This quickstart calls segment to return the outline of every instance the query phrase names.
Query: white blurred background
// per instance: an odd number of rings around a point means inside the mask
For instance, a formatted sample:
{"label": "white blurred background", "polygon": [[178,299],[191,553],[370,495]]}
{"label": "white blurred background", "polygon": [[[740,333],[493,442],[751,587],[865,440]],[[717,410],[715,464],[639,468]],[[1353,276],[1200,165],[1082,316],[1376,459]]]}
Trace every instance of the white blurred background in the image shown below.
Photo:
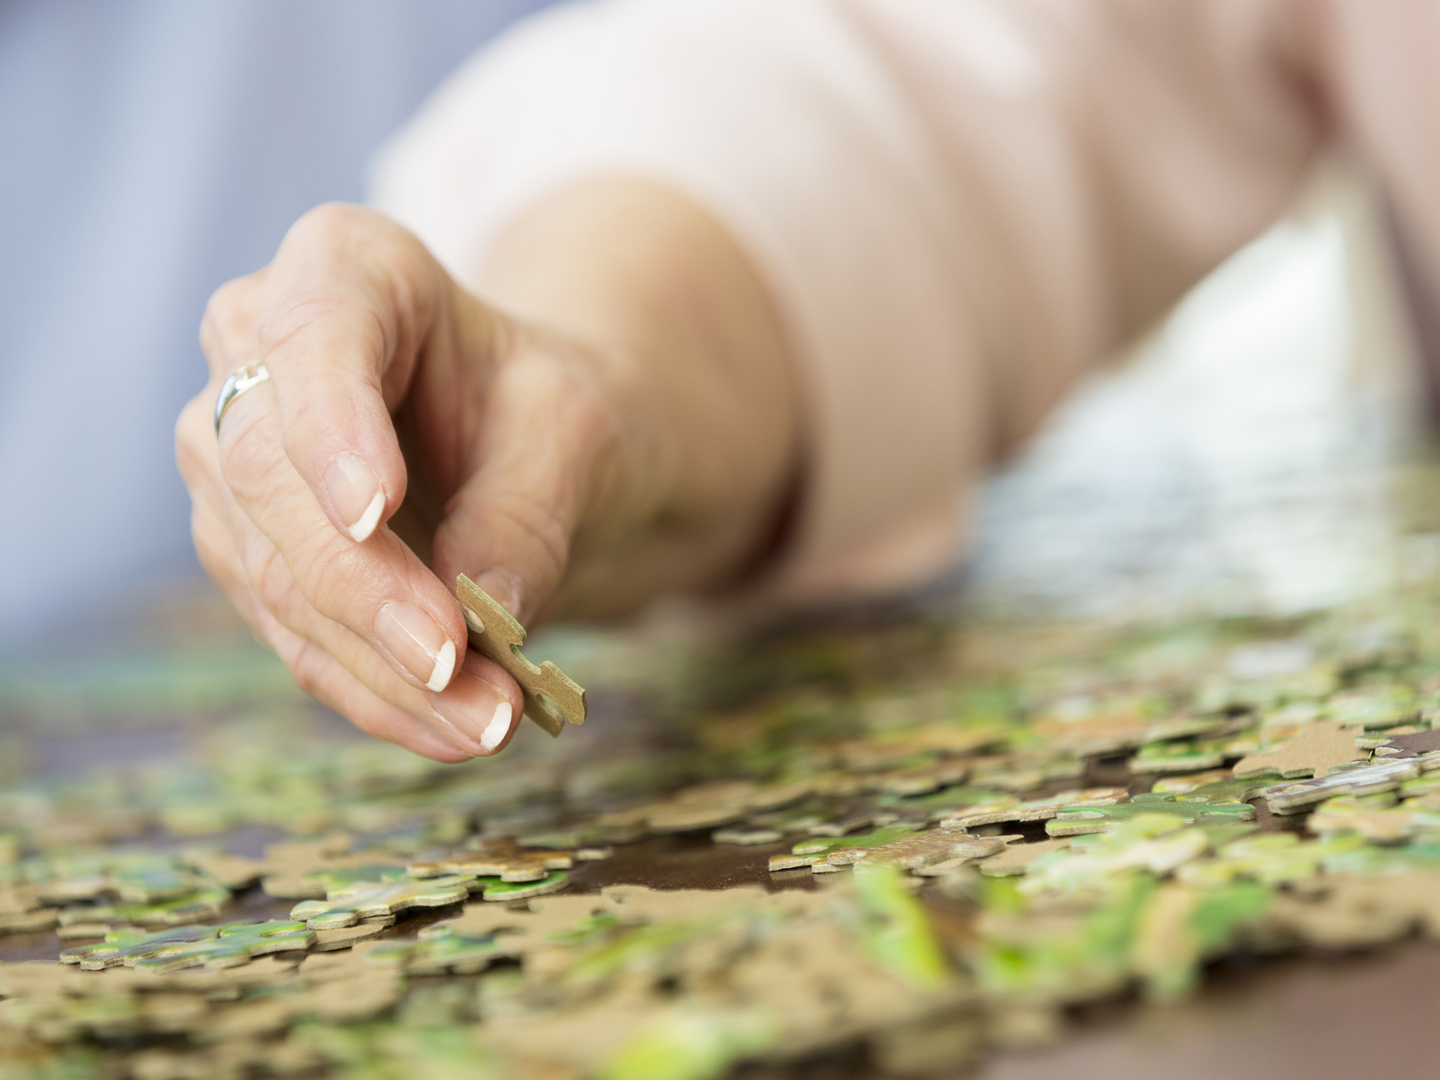
{"label": "white blurred background", "polygon": [[967,582],[968,601],[989,614],[1096,617],[1125,621],[1190,614],[1288,615],[1351,600],[1392,587],[1426,549],[1402,533],[1391,496],[1395,467],[1414,458],[1425,440],[1424,386],[1382,214],[1359,177],[1339,161],[1321,169],[1288,218],[1238,253],[1196,288],[1149,338],[1107,373],[1095,377],[1054,416],[1047,428],[989,487]]}

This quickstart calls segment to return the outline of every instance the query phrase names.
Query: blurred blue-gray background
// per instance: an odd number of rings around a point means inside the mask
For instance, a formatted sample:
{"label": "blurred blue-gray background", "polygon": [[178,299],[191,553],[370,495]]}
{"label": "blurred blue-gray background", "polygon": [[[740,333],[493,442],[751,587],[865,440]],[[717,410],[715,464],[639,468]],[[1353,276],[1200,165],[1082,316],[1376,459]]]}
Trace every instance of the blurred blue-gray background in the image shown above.
{"label": "blurred blue-gray background", "polygon": [[206,381],[195,334],[205,301],[217,284],[268,262],[290,222],[322,200],[362,198],[366,159],[465,57],[541,0],[0,0],[0,491],[5,494],[0,553],[0,648],[73,626],[99,607],[201,574],[189,541],[188,500],[173,463],[172,428],[179,409]]}

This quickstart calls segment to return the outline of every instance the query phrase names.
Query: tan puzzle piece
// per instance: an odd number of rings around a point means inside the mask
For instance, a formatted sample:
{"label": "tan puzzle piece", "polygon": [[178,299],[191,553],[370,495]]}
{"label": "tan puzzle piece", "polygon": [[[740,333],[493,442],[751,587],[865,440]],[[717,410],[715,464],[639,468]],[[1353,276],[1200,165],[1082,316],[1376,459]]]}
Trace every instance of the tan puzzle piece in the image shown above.
{"label": "tan puzzle piece", "polygon": [[456,592],[465,616],[471,646],[504,668],[522,688],[525,701],[525,715],[552,736],[558,736],[566,721],[576,725],[584,722],[588,709],[585,691],[548,660],[537,667],[518,650],[526,642],[527,632],[510,613],[462,573],[457,580]]}
{"label": "tan puzzle piece", "polygon": [[978,867],[981,873],[987,876],[998,877],[1022,875],[1031,863],[1044,856],[1071,845],[1070,836],[1041,841],[1009,845],[979,862]]}
{"label": "tan puzzle piece", "polygon": [[484,877],[499,877],[502,881],[511,883],[543,880],[552,871],[572,869],[574,860],[572,852],[560,850],[523,850],[509,838],[479,841],[470,850],[455,853],[442,859],[408,864],[405,870],[410,877],[422,879],[453,875]]}
{"label": "tan puzzle piece", "polygon": [[1277,771],[1284,778],[1326,775],[1333,767],[1368,758],[1369,752],[1356,747],[1356,729],[1343,727],[1336,721],[1317,721],[1301,729],[1300,733],[1266,752],[1245,757],[1233,767],[1233,776],[1242,777]]}

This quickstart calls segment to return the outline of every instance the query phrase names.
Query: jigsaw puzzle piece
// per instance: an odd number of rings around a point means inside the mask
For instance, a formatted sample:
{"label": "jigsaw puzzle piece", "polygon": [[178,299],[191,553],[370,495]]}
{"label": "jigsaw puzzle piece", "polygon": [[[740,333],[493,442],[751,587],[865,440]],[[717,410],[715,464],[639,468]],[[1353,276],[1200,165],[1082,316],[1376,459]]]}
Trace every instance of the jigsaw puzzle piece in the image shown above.
{"label": "jigsaw puzzle piece", "polygon": [[301,901],[291,909],[291,918],[305,923],[311,930],[334,929],[349,926],[363,919],[397,914],[412,907],[439,907],[462,902],[468,897],[473,876],[447,876],[423,880],[403,880],[356,884],[329,894],[325,901],[313,900]]}
{"label": "jigsaw puzzle piece", "polygon": [[470,645],[504,668],[521,686],[525,701],[524,715],[553,736],[558,736],[565,723],[579,724],[584,722],[588,709],[585,691],[548,660],[536,666],[519,651],[526,641],[527,632],[510,613],[466,576],[458,576],[456,591],[467,623]]}
{"label": "jigsaw puzzle piece", "polygon": [[303,950],[315,942],[315,935],[302,922],[286,921],[231,924],[219,927],[217,936],[177,945],[173,948],[137,960],[132,964],[137,970],[160,974],[195,966],[202,966],[208,970],[237,966],[248,962],[254,957],[276,952]]}

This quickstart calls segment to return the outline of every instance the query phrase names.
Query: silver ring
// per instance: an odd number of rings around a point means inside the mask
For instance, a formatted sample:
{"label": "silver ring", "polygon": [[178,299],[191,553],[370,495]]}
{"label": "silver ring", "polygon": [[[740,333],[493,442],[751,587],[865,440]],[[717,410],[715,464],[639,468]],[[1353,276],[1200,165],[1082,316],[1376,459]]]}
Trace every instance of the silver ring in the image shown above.
{"label": "silver ring", "polygon": [[220,429],[221,422],[226,412],[235,399],[248,390],[270,379],[270,374],[263,361],[257,361],[240,368],[230,375],[223,385],[216,402],[214,420],[217,437]]}

